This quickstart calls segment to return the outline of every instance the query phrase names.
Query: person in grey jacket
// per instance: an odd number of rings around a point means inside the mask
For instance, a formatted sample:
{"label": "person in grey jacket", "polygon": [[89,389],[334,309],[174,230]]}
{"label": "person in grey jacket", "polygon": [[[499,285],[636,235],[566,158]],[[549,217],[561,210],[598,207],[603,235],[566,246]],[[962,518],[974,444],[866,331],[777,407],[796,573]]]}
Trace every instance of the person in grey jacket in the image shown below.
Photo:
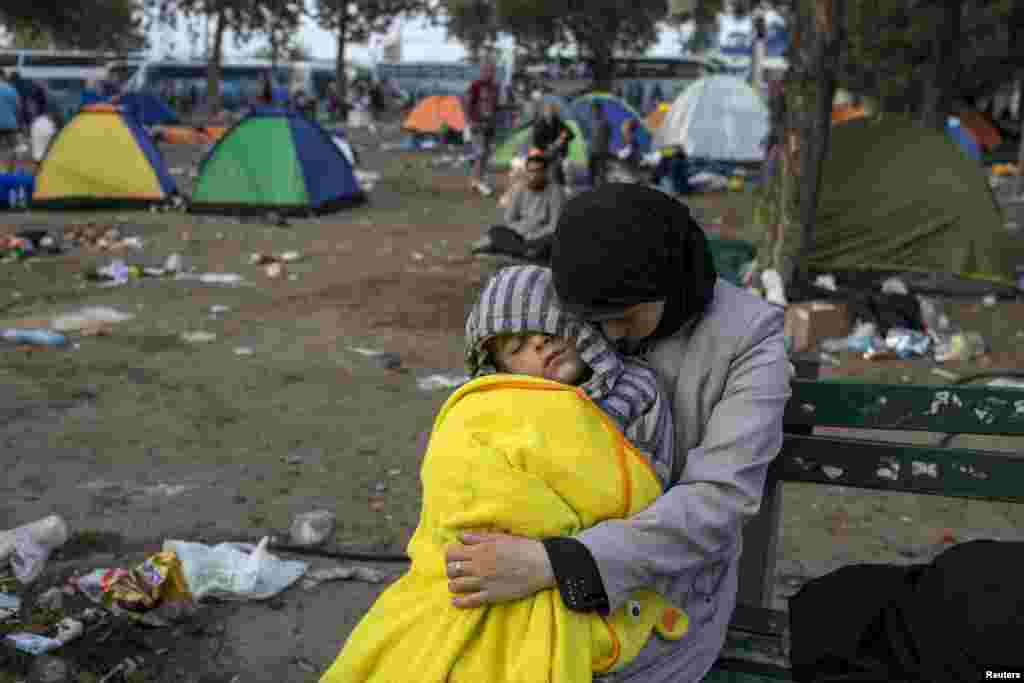
{"label": "person in grey jacket", "polygon": [[547,159],[541,155],[532,155],[527,159],[526,166],[527,175],[525,185],[515,190],[505,212],[503,225],[492,226],[482,238],[473,244],[473,254],[505,254],[543,262],[548,259],[558,219],[566,200],[561,187],[548,180]]}
{"label": "person in grey jacket", "polygon": [[[468,533],[447,551],[449,584],[455,606],[470,608],[513,600],[556,585],[570,610],[616,610],[633,590],[652,587],[688,614],[691,632],[675,643],[652,638],[629,667],[596,680],[653,683],[700,682],[720,654],[735,604],[743,525],[758,512],[769,464],[781,451],[783,411],[790,394],[791,367],[783,343],[783,310],[717,277],[707,240],[684,204],[653,188],[635,184],[612,183],[568,201],[557,228],[551,263],[555,291],[563,308],[598,325],[619,350],[646,358],[669,392],[674,422],[676,456],[669,489],[645,511],[627,520],[607,520],[571,538],[537,540],[496,533]],[[458,561],[457,576],[450,569]]]}

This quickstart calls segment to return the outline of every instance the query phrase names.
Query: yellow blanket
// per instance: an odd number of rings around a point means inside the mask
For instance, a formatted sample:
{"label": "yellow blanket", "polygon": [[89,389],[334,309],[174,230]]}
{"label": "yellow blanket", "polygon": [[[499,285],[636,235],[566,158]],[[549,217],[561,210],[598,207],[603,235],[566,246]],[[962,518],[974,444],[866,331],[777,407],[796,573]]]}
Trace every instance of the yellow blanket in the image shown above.
{"label": "yellow blanket", "polygon": [[653,591],[639,591],[626,606],[606,617],[566,609],[556,588],[516,601],[474,609],[455,609],[448,589],[444,553],[462,531],[486,528],[537,538],[572,535],[605,519],[628,517],[647,507],[662,491],[647,459],[626,440],[616,426],[579,388],[521,375],[491,375],[467,383],[450,397],[437,417],[421,473],[424,493],[420,523],[408,547],[412,568],[384,592],[357,626],[321,683],[391,682],[452,683],[577,683],[591,680],[593,673],[618,670],[636,656],[655,629],[663,638],[678,639],[688,630],[686,616]]}

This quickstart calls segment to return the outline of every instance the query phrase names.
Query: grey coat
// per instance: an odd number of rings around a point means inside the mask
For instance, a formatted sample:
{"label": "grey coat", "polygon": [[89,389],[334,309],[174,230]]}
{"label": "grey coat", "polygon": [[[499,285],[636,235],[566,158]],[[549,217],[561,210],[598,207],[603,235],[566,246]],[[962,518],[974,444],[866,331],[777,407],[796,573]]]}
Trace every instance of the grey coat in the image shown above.
{"label": "grey coat", "polygon": [[759,509],[768,466],[781,450],[783,410],[790,395],[790,366],[783,343],[783,311],[719,278],[708,312],[672,337],[657,343],[647,356],[668,391],[675,423],[675,457],[670,489],[644,512],[628,520],[608,520],[577,535],[595,557],[613,610],[622,605],[633,590],[646,587],[655,588],[688,614],[691,629],[680,641],[667,642],[654,635],[637,658],[621,672],[595,678],[604,681],[630,681],[636,683],[683,683],[700,681],[719,655],[736,601],[738,559],[741,553],[742,527]]}

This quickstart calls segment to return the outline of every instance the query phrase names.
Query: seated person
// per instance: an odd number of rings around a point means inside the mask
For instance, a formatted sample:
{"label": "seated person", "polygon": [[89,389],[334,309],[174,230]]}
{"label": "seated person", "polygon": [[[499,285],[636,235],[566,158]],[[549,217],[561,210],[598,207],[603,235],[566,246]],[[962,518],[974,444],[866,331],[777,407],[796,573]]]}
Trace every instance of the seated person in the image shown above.
{"label": "seated person", "polygon": [[[447,576],[460,576],[459,562],[445,566],[445,549],[467,530],[494,527],[538,539],[593,526],[603,519],[623,518],[651,503],[671,475],[674,455],[671,411],[649,366],[619,356],[595,327],[578,321],[557,307],[549,270],[534,265],[501,269],[484,288],[468,318],[466,329],[467,366],[474,379],[450,396],[436,420],[422,465],[423,501],[420,523],[408,547],[410,570],[384,592],[355,629],[321,683],[415,680],[425,683],[499,681],[557,681],[561,683],[590,683],[594,674],[621,670],[653,636],[676,641],[689,630],[687,616],[653,590],[636,591],[625,605],[614,611],[590,590],[601,579],[596,563],[577,554],[574,544],[544,541],[554,586],[517,601],[471,610],[454,607]],[[562,579],[582,562],[590,579],[582,584]]]}
{"label": "seated person", "polygon": [[473,254],[503,254],[545,262],[549,257],[557,222],[565,202],[565,197],[561,187],[549,181],[547,170],[548,161],[543,155],[531,153],[526,162],[526,179],[524,185],[513,193],[505,213],[504,224],[492,227],[484,237],[473,245]]}

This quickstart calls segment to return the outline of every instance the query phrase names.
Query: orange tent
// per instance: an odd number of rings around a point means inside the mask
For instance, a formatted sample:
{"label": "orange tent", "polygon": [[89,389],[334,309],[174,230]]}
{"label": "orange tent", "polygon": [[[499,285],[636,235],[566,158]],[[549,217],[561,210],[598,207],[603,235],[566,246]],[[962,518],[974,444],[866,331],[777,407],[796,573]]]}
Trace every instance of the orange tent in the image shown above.
{"label": "orange tent", "polygon": [[463,131],[466,126],[466,119],[460,98],[453,96],[429,96],[420,102],[404,121],[403,128],[414,132],[439,134],[445,124],[449,130]]}
{"label": "orange tent", "polygon": [[865,108],[858,106],[843,106],[839,107],[834,107],[832,113],[832,125],[837,125],[849,121],[865,117],[866,113]]}
{"label": "orange tent", "polygon": [[976,111],[964,111],[958,115],[962,126],[967,129],[969,133],[981,147],[988,151],[1002,144],[1003,140],[997,128],[988,120],[986,116]]}
{"label": "orange tent", "polygon": [[161,135],[161,141],[167,144],[191,144],[195,145],[210,144],[220,139],[226,132],[226,127],[217,127],[195,128],[187,126],[163,126],[158,129]]}

